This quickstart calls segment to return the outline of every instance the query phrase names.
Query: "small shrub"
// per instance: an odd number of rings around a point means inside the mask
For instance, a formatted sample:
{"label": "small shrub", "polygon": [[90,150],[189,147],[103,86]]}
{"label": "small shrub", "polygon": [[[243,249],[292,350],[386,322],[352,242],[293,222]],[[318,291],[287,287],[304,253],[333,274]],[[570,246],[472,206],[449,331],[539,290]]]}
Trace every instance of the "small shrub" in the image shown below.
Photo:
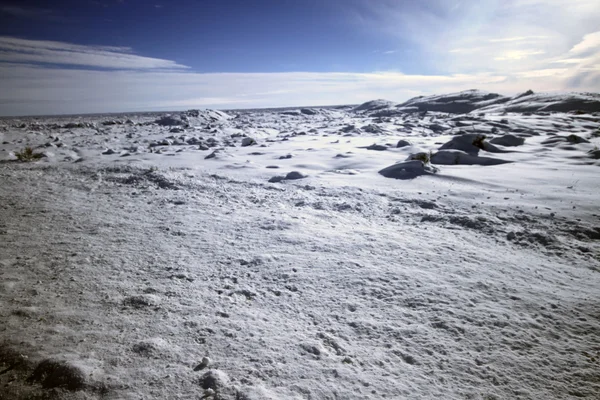
{"label": "small shrub", "polygon": [[44,157],[45,156],[41,153],[35,153],[32,148],[28,146],[20,152],[16,152],[15,155],[20,162],[29,162],[33,161],[38,160]]}
{"label": "small shrub", "polygon": [[487,138],[486,135],[478,135],[474,140],[472,144],[477,147],[483,150],[485,150],[484,141]]}
{"label": "small shrub", "polygon": [[425,164],[426,164],[430,163],[432,155],[432,153],[430,150],[429,153],[422,152],[415,154],[411,156],[411,160],[417,160],[421,161]]}

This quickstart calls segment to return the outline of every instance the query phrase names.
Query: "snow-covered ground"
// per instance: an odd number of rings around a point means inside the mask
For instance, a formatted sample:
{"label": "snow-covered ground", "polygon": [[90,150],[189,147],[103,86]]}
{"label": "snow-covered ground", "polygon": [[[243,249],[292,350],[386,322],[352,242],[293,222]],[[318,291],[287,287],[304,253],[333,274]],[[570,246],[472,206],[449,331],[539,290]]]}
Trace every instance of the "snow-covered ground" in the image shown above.
{"label": "snow-covered ground", "polygon": [[[598,398],[600,383],[600,102],[595,94],[548,95],[527,93],[512,99],[475,91],[413,99],[403,104],[377,100],[355,107],[236,111],[190,111],[167,116],[160,114],[0,119],[0,399],[433,399],[543,399]],[[16,155],[28,146],[45,157],[30,163],[17,162]],[[469,114],[439,113],[440,107],[458,107]]]}

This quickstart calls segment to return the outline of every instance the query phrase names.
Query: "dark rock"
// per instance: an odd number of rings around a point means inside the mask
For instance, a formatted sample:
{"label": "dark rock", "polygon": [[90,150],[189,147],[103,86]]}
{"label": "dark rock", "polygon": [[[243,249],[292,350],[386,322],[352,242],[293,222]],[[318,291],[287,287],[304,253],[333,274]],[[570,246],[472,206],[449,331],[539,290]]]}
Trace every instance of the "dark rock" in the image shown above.
{"label": "dark rock", "polygon": [[83,389],[85,386],[85,375],[80,369],[67,363],[67,362],[49,359],[46,359],[40,363],[29,378],[29,382],[34,382],[41,383],[42,387],[49,389],[52,388],[64,388],[68,390],[74,391]]}
{"label": "dark rock", "polygon": [[289,172],[286,176],[285,179],[290,180],[296,180],[305,178],[308,176],[296,171],[291,171],[293,172]]}
{"label": "dark rock", "polygon": [[283,176],[274,176],[270,178],[268,182],[273,183],[278,183],[284,180],[286,178]]}
{"label": "dark rock", "polygon": [[255,145],[257,144],[255,140],[254,139],[249,137],[246,137],[242,139],[241,146],[243,147],[252,146],[250,145]]}

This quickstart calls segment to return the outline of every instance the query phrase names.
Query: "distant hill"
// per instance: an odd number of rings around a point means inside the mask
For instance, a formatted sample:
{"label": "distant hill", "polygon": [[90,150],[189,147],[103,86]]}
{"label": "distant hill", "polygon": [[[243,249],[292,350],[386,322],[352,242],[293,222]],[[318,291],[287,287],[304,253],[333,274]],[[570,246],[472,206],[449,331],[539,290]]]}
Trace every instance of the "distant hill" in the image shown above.
{"label": "distant hill", "polygon": [[476,112],[491,112],[495,113],[510,112],[568,112],[572,111],[595,112],[600,112],[600,94],[592,93],[535,93],[530,90],[513,97],[477,90],[467,90],[461,92],[439,95],[419,96],[399,104],[384,100],[375,100],[364,103],[353,109],[357,112],[367,113],[373,116],[389,116],[411,112],[436,112],[462,114]]}

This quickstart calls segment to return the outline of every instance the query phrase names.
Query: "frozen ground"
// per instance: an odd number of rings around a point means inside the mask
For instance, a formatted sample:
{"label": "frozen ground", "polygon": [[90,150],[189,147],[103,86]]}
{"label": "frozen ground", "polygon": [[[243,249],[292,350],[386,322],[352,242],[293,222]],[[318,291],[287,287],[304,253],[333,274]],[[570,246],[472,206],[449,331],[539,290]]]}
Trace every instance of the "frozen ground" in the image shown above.
{"label": "frozen ground", "polygon": [[[401,104],[377,100],[359,107],[176,113],[169,118],[156,114],[5,119],[0,122],[0,399],[431,399],[597,399],[600,392],[600,118],[597,95],[546,95],[527,93],[512,99],[471,91],[458,94],[417,99]],[[16,162],[16,154],[28,145],[46,156],[32,163]]]}

